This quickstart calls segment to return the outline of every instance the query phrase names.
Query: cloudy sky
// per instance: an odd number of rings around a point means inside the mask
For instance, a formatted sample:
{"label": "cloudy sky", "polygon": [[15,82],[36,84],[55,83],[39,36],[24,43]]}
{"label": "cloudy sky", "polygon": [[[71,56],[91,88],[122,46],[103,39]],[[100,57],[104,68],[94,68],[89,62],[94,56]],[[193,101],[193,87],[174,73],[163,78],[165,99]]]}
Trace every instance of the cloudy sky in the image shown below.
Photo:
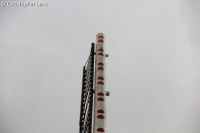
{"label": "cloudy sky", "polygon": [[[106,61],[107,90],[111,91],[111,96],[107,98],[107,133],[200,133],[200,114],[200,45],[200,0],[56,0],[47,0],[39,2],[49,3],[47,7],[18,7],[0,6],[0,133],[78,133],[81,88],[82,68],[88,56],[90,48],[90,43],[95,41],[95,37],[98,32],[104,32],[106,37],[106,50],[110,56]],[[37,0],[31,0],[31,2],[38,2]],[[6,1],[1,0],[1,4]],[[10,2],[17,2],[13,0]]]}

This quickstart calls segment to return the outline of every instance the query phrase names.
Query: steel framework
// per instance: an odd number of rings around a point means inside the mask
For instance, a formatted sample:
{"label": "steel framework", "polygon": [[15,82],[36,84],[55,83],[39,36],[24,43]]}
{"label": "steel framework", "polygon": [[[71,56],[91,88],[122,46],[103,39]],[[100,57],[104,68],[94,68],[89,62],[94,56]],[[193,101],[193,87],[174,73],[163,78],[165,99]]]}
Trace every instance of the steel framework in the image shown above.
{"label": "steel framework", "polygon": [[84,67],[83,68],[82,86],[81,104],[80,113],[80,120],[79,127],[80,125],[79,133],[92,133],[92,124],[93,106],[93,95],[94,89],[93,85],[94,79],[94,58],[95,52],[94,48],[95,44],[93,42],[92,44],[90,54],[86,63]]}

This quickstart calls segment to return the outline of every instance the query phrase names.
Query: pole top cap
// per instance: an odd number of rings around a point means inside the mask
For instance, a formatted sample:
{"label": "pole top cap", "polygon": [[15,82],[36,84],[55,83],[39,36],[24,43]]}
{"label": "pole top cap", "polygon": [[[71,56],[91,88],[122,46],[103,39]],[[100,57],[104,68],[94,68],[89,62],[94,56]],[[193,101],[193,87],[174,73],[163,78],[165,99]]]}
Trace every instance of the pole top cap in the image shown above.
{"label": "pole top cap", "polygon": [[104,33],[99,33],[95,36],[98,38],[104,38]]}

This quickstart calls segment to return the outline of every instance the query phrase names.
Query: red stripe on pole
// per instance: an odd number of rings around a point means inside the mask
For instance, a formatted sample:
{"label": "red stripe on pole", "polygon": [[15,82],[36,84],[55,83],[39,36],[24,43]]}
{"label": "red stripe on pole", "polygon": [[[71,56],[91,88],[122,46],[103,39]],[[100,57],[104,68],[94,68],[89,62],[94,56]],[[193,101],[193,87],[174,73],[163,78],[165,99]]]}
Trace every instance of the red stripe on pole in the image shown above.
{"label": "red stripe on pole", "polygon": [[100,101],[104,101],[104,98],[100,97],[96,100]]}
{"label": "red stripe on pole", "polygon": [[99,56],[104,56],[104,54],[102,53],[98,53]]}
{"label": "red stripe on pole", "polygon": [[97,37],[99,38],[103,38],[105,37],[101,35],[99,36]]}
{"label": "red stripe on pole", "polygon": [[104,66],[104,63],[102,62],[100,62],[96,65]]}
{"label": "red stripe on pole", "polygon": [[96,84],[104,85],[104,82],[100,81]]}
{"label": "red stripe on pole", "polygon": [[100,92],[96,95],[100,96],[104,96],[104,93],[102,92]]}
{"label": "red stripe on pole", "polygon": [[102,115],[98,115],[97,118],[102,119],[104,119],[104,116]]}
{"label": "red stripe on pole", "polygon": [[96,69],[100,70],[104,70],[104,68],[103,67],[99,67]]}
{"label": "red stripe on pole", "polygon": [[104,42],[104,40],[103,39],[99,39],[98,42]]}
{"label": "red stripe on pole", "polygon": [[102,128],[98,128],[97,131],[100,132],[104,132],[106,131]]}
{"label": "red stripe on pole", "polygon": [[100,109],[96,112],[100,113],[104,113],[104,110]]}
{"label": "red stripe on pole", "polygon": [[101,48],[97,50],[103,52],[104,51],[103,48]]}
{"label": "red stripe on pole", "polygon": [[104,77],[98,77],[98,80],[104,80]]}

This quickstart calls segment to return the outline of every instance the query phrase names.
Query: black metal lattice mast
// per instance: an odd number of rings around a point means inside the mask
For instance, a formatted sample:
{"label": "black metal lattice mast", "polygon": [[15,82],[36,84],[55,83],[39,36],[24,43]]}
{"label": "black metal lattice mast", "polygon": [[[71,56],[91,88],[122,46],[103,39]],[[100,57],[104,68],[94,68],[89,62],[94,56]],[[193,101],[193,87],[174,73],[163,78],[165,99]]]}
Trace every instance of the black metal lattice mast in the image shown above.
{"label": "black metal lattice mast", "polygon": [[94,72],[94,65],[95,47],[94,49],[95,45],[96,44],[92,43],[90,54],[86,63],[84,67],[83,68],[82,88],[81,101],[80,116],[79,129],[79,133],[92,133],[92,123],[93,101],[93,94]]}

